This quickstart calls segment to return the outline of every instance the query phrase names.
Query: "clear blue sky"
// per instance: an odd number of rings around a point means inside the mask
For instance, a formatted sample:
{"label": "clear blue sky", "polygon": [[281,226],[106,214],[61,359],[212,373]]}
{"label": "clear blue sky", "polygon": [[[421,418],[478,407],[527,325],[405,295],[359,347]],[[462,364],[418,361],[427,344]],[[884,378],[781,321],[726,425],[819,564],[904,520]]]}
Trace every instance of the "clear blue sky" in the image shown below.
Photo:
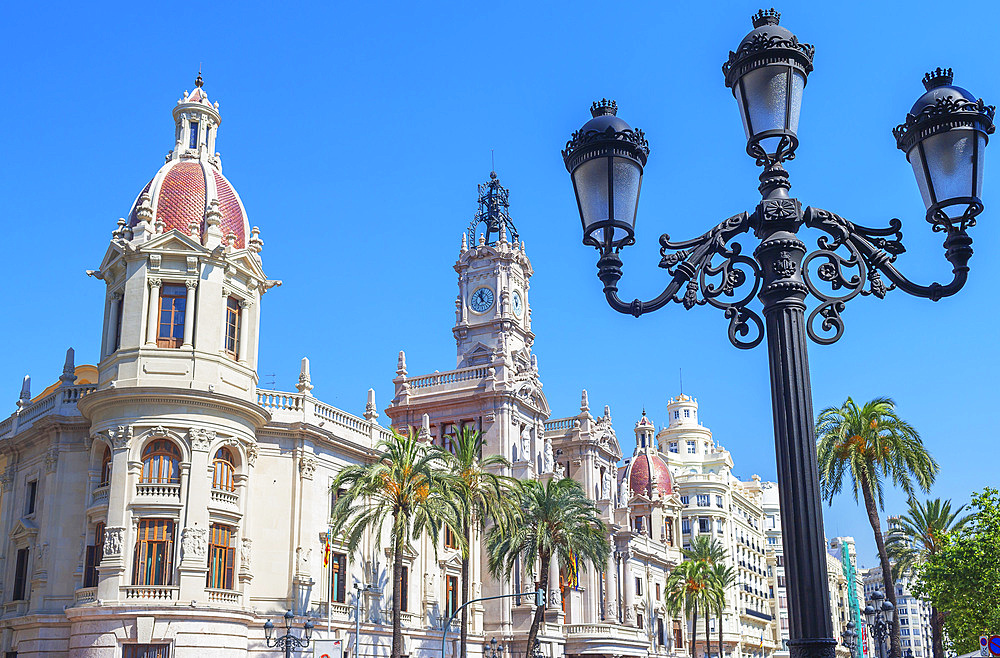
{"label": "clear blue sky", "polygon": [[[455,367],[452,332],[459,238],[476,210],[476,184],[488,178],[492,148],[501,180],[511,191],[512,213],[535,269],[531,291],[536,347],[546,393],[557,417],[576,412],[582,387],[596,410],[609,403],[627,453],[634,441],[631,429],[643,406],[659,426],[683,368],[684,390],[700,399],[702,420],[734,455],[737,475],[775,478],[766,350],[738,351],[726,339],[727,322],[717,310],[673,306],[637,320],[609,310],[601,294],[593,249],[583,247],[572,190],[558,151],[586,118],[591,100],[616,98],[622,118],[646,131],[652,147],[640,203],[636,246],[625,250],[624,298],[655,296],[668,279],[657,266],[659,233],[688,238],[757,202],[757,170],[746,155],[738,112],[719,67],[748,30],[757,3],[451,3],[367,3],[212,3],[186,7],[151,4],[11,4],[0,27],[7,115],[0,189],[6,283],[0,290],[7,320],[1,326],[0,388],[12,412],[23,374],[32,373],[36,391],[58,376],[66,346],[76,347],[79,363],[98,358],[104,284],[83,275],[101,261],[111,232],[173,144],[172,106],[203,64],[207,90],[224,116],[218,143],[228,175],[263,234],[265,271],[285,284],[264,296],[259,372],[285,391],[293,387],[302,355],[312,359],[315,395],[351,412],[363,412],[366,388],[375,386],[380,409],[390,400],[397,350],[406,349],[411,374]],[[870,226],[901,217],[909,251],[898,262],[912,278],[926,282],[950,276],[938,236],[930,233],[912,174],[890,133],[922,90],[921,74],[936,66],[954,66],[957,82],[993,103],[1000,102],[995,51],[997,12],[991,3],[826,3],[789,1],[779,6],[783,23],[816,48],[815,67],[805,92],[798,157],[789,167],[796,197]],[[848,306],[846,336],[832,347],[811,346],[815,407],[888,394],[922,435],[943,469],[931,494],[967,502],[970,492],[996,482],[996,326],[995,283],[1000,277],[1000,145],[987,151],[985,213],[973,233],[976,251],[970,282],[957,298],[931,303],[894,292],[885,300],[857,299]],[[847,494],[824,512],[828,535],[855,535],[864,565],[874,565],[874,543],[864,514]],[[889,491],[886,512],[899,512],[903,495]]]}

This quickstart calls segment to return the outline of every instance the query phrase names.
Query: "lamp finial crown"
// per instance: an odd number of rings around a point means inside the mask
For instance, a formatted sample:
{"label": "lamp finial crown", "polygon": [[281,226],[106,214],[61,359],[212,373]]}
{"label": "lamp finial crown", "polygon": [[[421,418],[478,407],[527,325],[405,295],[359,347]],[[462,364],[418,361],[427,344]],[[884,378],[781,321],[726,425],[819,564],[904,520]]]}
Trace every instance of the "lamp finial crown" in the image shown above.
{"label": "lamp finial crown", "polygon": [[953,72],[951,68],[943,68],[939,67],[925,74],[922,81],[927,91],[939,87],[952,84],[953,80]]}
{"label": "lamp finial crown", "polygon": [[608,115],[617,116],[617,106],[616,101],[603,98],[601,99],[603,100],[594,102],[591,107],[591,113],[594,118],[601,116]]}
{"label": "lamp finial crown", "polygon": [[780,12],[772,8],[766,10],[762,9],[758,10],[756,14],[752,17],[752,22],[755,29],[766,25],[778,25],[780,20]]}

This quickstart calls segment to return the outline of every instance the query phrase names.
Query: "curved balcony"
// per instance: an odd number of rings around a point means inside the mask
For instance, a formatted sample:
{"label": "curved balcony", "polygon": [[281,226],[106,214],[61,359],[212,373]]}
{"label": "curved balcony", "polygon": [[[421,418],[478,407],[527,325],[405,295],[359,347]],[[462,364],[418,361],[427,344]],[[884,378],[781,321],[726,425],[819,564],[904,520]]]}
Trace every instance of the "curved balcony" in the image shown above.
{"label": "curved balcony", "polygon": [[179,592],[179,586],[159,585],[150,585],[148,586],[122,586],[121,591],[125,600],[138,600],[149,601],[172,602],[177,600]]}
{"label": "curved balcony", "polygon": [[237,492],[218,488],[213,488],[211,491],[211,500],[213,504],[219,506],[234,510],[238,509],[239,498]]}
{"label": "curved balcony", "polygon": [[180,501],[180,483],[143,483],[141,482],[137,484],[136,496],[140,498],[160,500],[167,502],[176,503]]}

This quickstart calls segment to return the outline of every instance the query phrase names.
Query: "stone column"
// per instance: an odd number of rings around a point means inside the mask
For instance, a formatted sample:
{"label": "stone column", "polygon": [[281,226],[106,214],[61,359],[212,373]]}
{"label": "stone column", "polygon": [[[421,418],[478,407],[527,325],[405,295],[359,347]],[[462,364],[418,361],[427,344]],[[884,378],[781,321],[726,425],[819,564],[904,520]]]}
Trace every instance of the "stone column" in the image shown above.
{"label": "stone column", "polygon": [[247,300],[243,300],[238,303],[241,309],[239,324],[239,350],[238,361],[246,364],[249,360],[249,318],[250,312],[253,302]]}
{"label": "stone column", "polygon": [[[179,600],[206,602],[205,587],[208,568],[207,559],[209,527],[208,504],[211,494],[211,480],[209,474],[209,451],[215,440],[215,432],[193,427],[189,432],[191,451],[191,461],[189,469],[181,469],[181,492],[187,503],[183,517],[185,526],[180,533],[181,545],[181,557],[179,565]],[[189,299],[194,288],[189,287]]]}
{"label": "stone column", "polygon": [[102,561],[98,566],[98,589],[97,598],[107,601],[120,600],[120,586],[128,583],[126,571],[126,545],[130,538],[127,529],[131,522],[127,506],[134,493],[135,479],[130,466],[129,454],[133,431],[132,426],[121,426],[108,432],[112,447],[112,468]]}
{"label": "stone column", "polygon": [[619,622],[618,611],[618,604],[617,573],[615,552],[613,550],[609,556],[605,578],[605,601],[604,620],[608,622],[615,623]]}
{"label": "stone column", "polygon": [[148,279],[149,293],[148,308],[147,327],[146,346],[152,346],[156,344],[159,308],[159,297],[161,284],[161,280],[157,278]]}
{"label": "stone column", "polygon": [[623,560],[623,570],[624,608],[625,606],[623,618],[626,625],[635,625],[636,618],[635,615],[635,594],[634,577],[632,571],[629,566],[629,556],[627,553]]}
{"label": "stone column", "polygon": [[119,306],[118,301],[122,298],[123,294],[120,290],[110,295],[110,306],[109,321],[106,333],[106,340],[104,352],[104,356],[111,355],[115,351],[118,338],[117,328],[119,320]]}
{"label": "stone column", "polygon": [[186,293],[185,310],[182,347],[191,347],[193,343],[193,336],[195,309],[195,295],[198,284],[198,280],[189,280],[185,282],[187,290]]}

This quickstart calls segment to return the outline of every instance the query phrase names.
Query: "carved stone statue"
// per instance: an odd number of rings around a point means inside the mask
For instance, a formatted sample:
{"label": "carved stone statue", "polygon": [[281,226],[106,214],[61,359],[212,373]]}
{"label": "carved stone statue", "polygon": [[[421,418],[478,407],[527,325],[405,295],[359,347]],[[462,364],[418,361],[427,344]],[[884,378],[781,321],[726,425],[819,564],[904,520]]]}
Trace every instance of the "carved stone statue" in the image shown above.
{"label": "carved stone statue", "polygon": [[566,477],[566,470],[564,465],[560,462],[555,464],[554,469],[554,474],[557,479],[562,479]]}
{"label": "carved stone statue", "polygon": [[611,467],[608,467],[604,473],[602,484],[601,495],[601,499],[610,499],[612,496],[613,477],[611,471]]}
{"label": "carved stone statue", "polygon": [[207,532],[205,528],[195,527],[188,527],[183,530],[182,537],[182,557],[187,558],[191,557],[196,558],[203,558],[207,553]]}
{"label": "carved stone statue", "polygon": [[296,560],[297,570],[299,574],[309,574],[310,570],[311,555],[312,549],[310,548],[306,549],[299,546],[296,550]]}
{"label": "carved stone statue", "polygon": [[121,527],[107,527],[105,530],[105,535],[103,553],[105,557],[121,555],[125,528]]}
{"label": "carved stone statue", "polygon": [[554,465],[554,458],[551,440],[546,439],[544,444],[543,465],[543,472],[552,472]]}
{"label": "carved stone statue", "polygon": [[521,459],[528,459],[530,455],[530,450],[531,436],[529,426],[525,425],[522,430],[520,437],[520,455]]}
{"label": "carved stone statue", "polygon": [[634,624],[636,620],[634,606],[630,606],[626,605],[624,611],[624,618],[626,624]]}
{"label": "carved stone statue", "polygon": [[242,538],[240,552],[241,570],[247,571],[251,571],[251,563],[252,539],[248,538]]}

